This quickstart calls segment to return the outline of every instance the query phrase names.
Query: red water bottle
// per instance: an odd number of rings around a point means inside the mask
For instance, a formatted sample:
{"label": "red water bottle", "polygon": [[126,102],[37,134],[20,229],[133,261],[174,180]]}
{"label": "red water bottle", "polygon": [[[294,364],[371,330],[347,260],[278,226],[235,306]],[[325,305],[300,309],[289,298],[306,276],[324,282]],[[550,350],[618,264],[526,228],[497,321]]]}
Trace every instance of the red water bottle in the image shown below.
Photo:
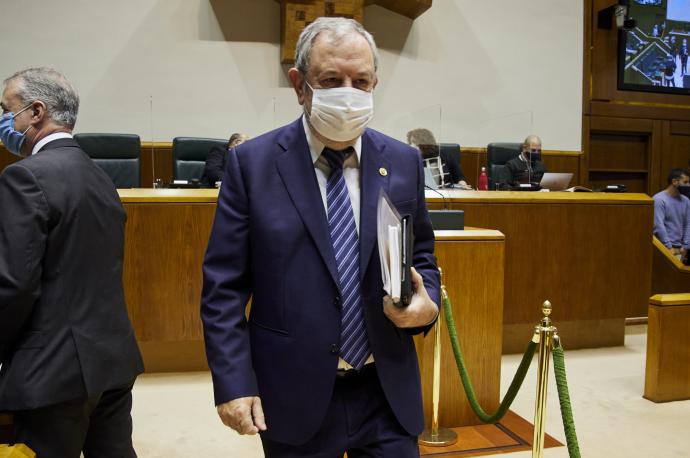
{"label": "red water bottle", "polygon": [[483,191],[481,190],[485,191],[488,190],[488,178],[485,167],[482,167],[481,170],[478,183],[478,190]]}

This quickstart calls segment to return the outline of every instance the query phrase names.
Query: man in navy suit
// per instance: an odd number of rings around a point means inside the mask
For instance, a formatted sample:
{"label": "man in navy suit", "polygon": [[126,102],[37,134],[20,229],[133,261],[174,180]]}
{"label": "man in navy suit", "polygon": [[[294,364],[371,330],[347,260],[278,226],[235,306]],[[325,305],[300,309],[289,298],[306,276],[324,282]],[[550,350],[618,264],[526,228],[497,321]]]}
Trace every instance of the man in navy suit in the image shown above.
{"label": "man in navy suit", "polygon": [[[345,451],[349,457],[379,456],[400,458],[418,456],[417,437],[424,425],[418,364],[412,334],[427,331],[438,315],[439,277],[433,253],[434,241],[424,199],[424,177],[420,157],[413,148],[366,127],[373,114],[373,91],[377,83],[378,53],[373,38],[353,19],[321,18],[304,29],[296,48],[296,66],[287,72],[304,113],[298,120],[247,142],[230,152],[203,268],[204,278],[201,307],[207,355],[213,378],[215,402],[223,423],[242,434],[260,433],[266,457],[341,457]],[[385,190],[401,214],[411,214],[414,228],[413,285],[415,292],[408,307],[397,308],[383,290],[376,234],[376,210],[380,189]],[[251,296],[250,316],[245,318],[245,307]]]}

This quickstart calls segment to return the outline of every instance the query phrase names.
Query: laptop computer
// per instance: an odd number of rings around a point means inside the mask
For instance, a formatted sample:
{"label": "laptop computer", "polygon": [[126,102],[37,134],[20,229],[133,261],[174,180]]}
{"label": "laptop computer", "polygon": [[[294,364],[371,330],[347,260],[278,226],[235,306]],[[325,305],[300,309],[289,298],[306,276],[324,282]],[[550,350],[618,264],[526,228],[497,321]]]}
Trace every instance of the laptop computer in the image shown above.
{"label": "laptop computer", "polygon": [[540,185],[542,189],[548,189],[551,191],[563,191],[567,189],[573,176],[573,173],[548,173],[548,172],[543,175]]}

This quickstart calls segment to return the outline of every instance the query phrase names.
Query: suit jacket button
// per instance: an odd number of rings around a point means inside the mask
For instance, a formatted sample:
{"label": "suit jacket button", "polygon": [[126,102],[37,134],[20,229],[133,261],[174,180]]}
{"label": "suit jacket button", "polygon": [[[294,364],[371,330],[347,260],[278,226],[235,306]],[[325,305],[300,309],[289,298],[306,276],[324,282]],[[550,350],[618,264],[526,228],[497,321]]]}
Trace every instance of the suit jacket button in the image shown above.
{"label": "suit jacket button", "polygon": [[342,304],[342,300],[340,296],[338,294],[334,299],[334,306],[337,308],[341,308]]}
{"label": "suit jacket button", "polygon": [[332,344],[330,348],[330,353],[335,355],[339,353],[339,346],[335,344]]}

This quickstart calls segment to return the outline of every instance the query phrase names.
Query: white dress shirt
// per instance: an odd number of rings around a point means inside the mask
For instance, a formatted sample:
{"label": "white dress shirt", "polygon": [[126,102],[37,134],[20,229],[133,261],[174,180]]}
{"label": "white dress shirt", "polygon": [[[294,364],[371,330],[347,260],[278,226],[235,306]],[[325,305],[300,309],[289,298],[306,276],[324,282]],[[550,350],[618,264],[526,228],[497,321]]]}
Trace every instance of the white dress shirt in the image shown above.
{"label": "white dress shirt", "polygon": [[[359,235],[360,211],[360,171],[359,167],[361,155],[361,137],[359,137],[353,146],[355,154],[348,156],[343,165],[343,174],[350,199],[354,216],[357,232]],[[302,119],[305,132],[315,170],[316,177],[318,182],[324,208],[328,215],[327,198],[327,182],[330,175],[330,166],[327,160],[321,154],[325,146],[312,132],[306,120],[303,115]]]}
{"label": "white dress shirt", "polygon": [[58,139],[69,138],[73,138],[72,133],[62,132],[58,132],[56,133],[50,134],[42,139],[34,145],[33,149],[31,154],[33,155],[40,151],[43,146],[50,142]]}
{"label": "white dress shirt", "polygon": [[[353,147],[356,153],[351,155],[343,162],[343,174],[351,203],[358,236],[360,225],[360,207],[361,209],[360,181],[361,137],[358,137]],[[312,132],[304,116],[302,116],[302,121],[313,164],[321,195],[324,208],[328,215],[327,196],[327,183],[330,172],[330,166],[327,160],[321,154],[325,146]],[[338,369],[352,369],[352,366],[339,357],[338,365]],[[373,354],[371,354],[364,364],[368,364],[374,362]]]}

